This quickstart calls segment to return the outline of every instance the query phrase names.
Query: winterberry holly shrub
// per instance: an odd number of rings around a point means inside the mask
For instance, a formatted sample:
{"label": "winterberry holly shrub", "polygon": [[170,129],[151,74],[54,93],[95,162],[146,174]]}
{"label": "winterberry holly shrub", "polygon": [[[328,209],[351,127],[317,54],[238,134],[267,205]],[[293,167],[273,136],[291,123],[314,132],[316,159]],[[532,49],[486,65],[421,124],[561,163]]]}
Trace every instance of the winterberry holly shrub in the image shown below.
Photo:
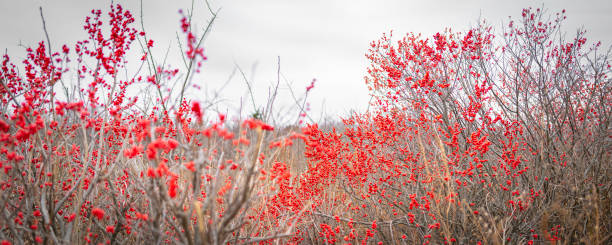
{"label": "winterberry holly shrub", "polygon": [[[257,242],[292,235],[291,223],[297,214],[280,213],[267,204],[278,198],[274,191],[286,185],[287,167],[280,156],[283,147],[289,147],[301,135],[275,132],[275,127],[256,119],[230,120],[224,115],[205,111],[203,99],[184,96],[194,74],[199,73],[206,58],[201,42],[207,32],[198,35],[192,27],[191,16],[183,15],[179,24],[183,39],[185,69],[177,69],[157,62],[150,53],[155,42],[148,38],[145,31],[136,26],[134,14],[118,5],[111,5],[106,23],[101,10],[93,10],[85,20],[86,40],[79,41],[73,46],[63,45],[60,52],[52,52],[47,43],[41,41],[35,49],[27,49],[27,56],[23,63],[23,74],[6,54],[3,58],[1,71],[0,168],[1,205],[4,211],[0,217],[0,238],[4,243],[27,244],[81,244],[88,243],[157,244],[161,243],[210,244]],[[139,67],[136,73],[129,71],[128,63]],[[146,89],[155,93],[143,96],[138,92]],[[142,57],[135,61],[127,57]],[[215,12],[209,26],[216,16]]]}
{"label": "winterberry holly shrub", "polygon": [[464,32],[445,31],[428,37],[410,33],[394,41],[391,33],[373,42],[366,56],[371,62],[365,79],[374,99],[372,111],[343,119],[345,129],[339,132],[319,130],[315,124],[305,130],[309,168],[300,178],[299,198],[313,200],[309,219],[317,225],[305,227],[306,233],[320,235],[306,238],[311,242],[322,240],[328,243],[458,243],[530,244],[547,242],[590,243],[599,244],[609,242],[610,221],[610,159],[611,91],[609,48],[602,53],[599,43],[587,45],[584,31],[579,31],[573,39],[567,40],[560,27],[565,17],[564,11],[549,17],[541,9],[524,9],[519,20],[510,19],[497,35],[485,21]]}
{"label": "winterberry holly shrub", "polygon": [[[561,28],[566,12],[550,16],[540,9],[525,9],[518,20],[510,19],[498,34],[484,21],[464,32],[443,31],[427,38],[412,32],[395,41],[392,33],[372,42],[366,57],[371,63],[365,79],[373,99],[372,110],[341,119],[340,125],[277,126],[262,121],[265,117],[237,120],[208,110],[202,98],[192,98],[184,92],[191,87],[194,75],[205,70],[205,51],[201,44],[216,16],[216,11],[203,34],[192,28],[191,14],[180,13],[179,32],[184,68],[173,68],[150,54],[154,44],[129,10],[112,4],[105,23],[102,10],[93,10],[84,22],[88,38],[54,52],[48,40],[26,50],[27,54],[20,67],[4,54],[0,71],[0,196],[0,239],[3,244],[143,244],[346,243],[377,244],[568,243],[605,244],[611,240],[611,120],[612,110],[609,49],[603,51],[600,43],[589,45],[582,30],[569,40]],[[314,79],[305,92],[314,88]]]}

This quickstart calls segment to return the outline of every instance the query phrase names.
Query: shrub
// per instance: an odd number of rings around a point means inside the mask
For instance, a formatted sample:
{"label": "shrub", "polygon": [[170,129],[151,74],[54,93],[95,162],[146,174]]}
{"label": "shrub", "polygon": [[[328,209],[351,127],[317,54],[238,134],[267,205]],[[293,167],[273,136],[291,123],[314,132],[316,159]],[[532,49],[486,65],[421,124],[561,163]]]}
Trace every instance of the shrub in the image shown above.
{"label": "shrub", "polygon": [[[180,243],[184,244],[303,243],[531,243],[553,242],[600,244],[609,242],[611,229],[610,194],[611,104],[610,62],[608,53],[600,53],[600,43],[588,47],[582,30],[569,42],[561,30],[564,12],[552,16],[551,22],[541,9],[525,9],[516,24],[512,19],[497,37],[485,21],[461,34],[447,30],[428,39],[411,33],[394,43],[392,33],[373,43],[366,57],[371,61],[366,80],[374,99],[372,111],[344,118],[338,127],[272,125],[265,122],[272,107],[270,101],[263,115],[243,120],[230,120],[223,114],[210,113],[201,102],[184,94],[206,59],[201,42],[207,32],[196,34],[189,16],[183,16],[179,25],[184,38],[184,69],[172,69],[155,61],[150,49],[155,43],[134,25],[134,16],[119,5],[111,5],[106,34],[101,10],[94,10],[84,23],[89,38],[53,53],[47,41],[27,50],[23,75],[5,54],[0,72],[2,111],[0,118],[0,203],[4,209],[0,217],[0,238],[2,244],[63,243]],[[128,73],[128,54],[135,42],[140,44],[140,65],[150,69]],[[139,98],[134,90],[153,89],[154,97]],[[213,10],[207,31],[217,16]],[[69,74],[74,74],[76,81],[68,81]],[[306,118],[301,110],[298,120]]]}
{"label": "shrub", "polygon": [[[268,200],[276,198],[275,191],[287,184],[281,180],[288,173],[282,169],[285,164],[278,156],[297,138],[275,132],[273,126],[256,119],[230,121],[221,113],[218,117],[206,116],[199,99],[184,97],[185,89],[191,86],[191,77],[200,70],[205,57],[201,42],[206,32],[199,36],[193,31],[190,17],[184,15],[179,25],[184,36],[184,57],[186,66],[180,81],[176,76],[180,71],[158,63],[150,54],[154,41],[149,39],[144,31],[134,27],[134,16],[119,5],[110,5],[108,26],[102,21],[102,10],[93,10],[83,26],[89,37],[71,47],[64,45],[61,52],[54,52],[42,41],[36,49],[27,49],[27,57],[23,62],[26,74],[21,75],[8,56],[4,55],[0,74],[2,109],[0,128],[1,155],[0,165],[4,170],[0,177],[2,214],[0,218],[0,238],[20,244],[43,243],[164,243],[209,244],[257,242],[291,234],[291,223],[296,215],[269,215]],[[127,60],[134,42],[141,43],[140,61]],[[149,100],[137,97],[136,90],[152,88],[157,97]],[[128,72],[128,62],[149,67],[148,74],[140,68],[134,76]],[[67,81],[70,74],[76,74],[76,81]],[[209,28],[217,15],[214,11]]]}
{"label": "shrub", "polygon": [[610,204],[610,135],[611,97],[610,66],[608,53],[598,52],[600,45],[587,46],[584,31],[579,31],[572,40],[567,41],[560,27],[565,16],[563,12],[548,18],[541,9],[524,9],[520,21],[511,20],[498,37],[492,31],[492,27],[483,22],[463,33],[455,33],[448,30],[428,38],[410,33],[395,42],[391,33],[372,43],[367,57],[371,62],[366,80],[374,99],[374,110],[364,114],[356,114],[343,120],[346,128],[343,132],[324,132],[313,126],[309,127],[306,156],[312,164],[306,174],[308,197],[316,200],[311,219],[319,225],[307,228],[309,233],[319,233],[326,242],[366,243],[371,240],[389,243],[473,243],[477,242],[506,243],[562,242],[600,244],[610,239]]}

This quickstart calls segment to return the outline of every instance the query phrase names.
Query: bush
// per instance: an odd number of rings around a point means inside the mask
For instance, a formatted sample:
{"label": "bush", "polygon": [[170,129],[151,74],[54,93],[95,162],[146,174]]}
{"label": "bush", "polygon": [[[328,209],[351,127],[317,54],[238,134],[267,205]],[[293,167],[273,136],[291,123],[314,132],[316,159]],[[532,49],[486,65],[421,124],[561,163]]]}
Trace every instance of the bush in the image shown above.
{"label": "bush", "polygon": [[[373,110],[345,118],[339,127],[271,125],[263,121],[267,115],[236,121],[206,111],[202,102],[185,95],[194,74],[199,72],[206,57],[200,44],[206,33],[195,34],[189,16],[184,16],[179,24],[184,38],[185,69],[172,69],[156,63],[149,50],[155,43],[135,27],[133,15],[119,5],[110,5],[109,35],[103,31],[102,11],[93,10],[84,27],[90,37],[56,53],[42,41],[36,49],[27,49],[23,75],[5,54],[1,70],[0,168],[1,205],[5,208],[0,217],[0,241],[19,244],[46,243],[179,243],[183,244],[302,243],[533,243],[554,242],[599,244],[608,242],[612,231],[611,216],[611,90],[609,53],[600,54],[599,45],[587,46],[583,30],[568,42],[560,28],[565,12],[554,15],[551,22],[541,9],[525,9],[519,22],[510,21],[499,36],[494,35],[491,26],[483,22],[462,34],[448,30],[429,39],[411,33],[394,43],[391,33],[372,43],[367,57],[371,62],[366,81],[374,97]],[[126,60],[134,42],[140,43],[139,61]],[[129,76],[127,66],[133,62],[150,68]],[[138,89],[153,89],[154,97],[136,98]],[[68,81],[68,74],[75,74],[76,81]],[[213,11],[207,31],[216,17]]]}
{"label": "bush", "polygon": [[312,214],[321,229],[311,228],[308,232],[320,232],[327,242],[364,242],[371,240],[389,243],[459,243],[490,242],[494,244],[556,242],[600,244],[609,240],[611,213],[610,148],[611,87],[609,53],[598,53],[599,44],[587,47],[583,31],[578,32],[574,40],[566,41],[560,28],[565,12],[555,14],[550,22],[542,10],[524,9],[519,22],[511,20],[499,36],[493,34],[492,27],[483,22],[464,33],[454,33],[449,30],[429,38],[408,34],[396,42],[392,41],[392,34],[372,43],[367,57],[371,62],[366,80],[374,98],[375,111],[355,115],[344,120],[347,129],[341,133],[320,131],[315,126],[309,129],[306,155],[313,165],[307,173],[322,187]]}
{"label": "bush", "polygon": [[[89,38],[79,42],[72,48],[64,44],[61,52],[54,52],[42,41],[36,49],[27,49],[27,59],[23,61],[26,73],[23,77],[7,55],[3,57],[0,96],[2,103],[1,136],[2,148],[0,165],[4,170],[0,178],[2,214],[0,238],[20,244],[43,243],[182,243],[189,244],[263,241],[290,234],[293,215],[271,218],[268,200],[276,197],[273,190],[283,183],[280,179],[287,174],[279,157],[300,135],[274,131],[274,127],[256,119],[229,122],[222,113],[216,118],[204,115],[204,105],[198,100],[183,95],[206,58],[200,45],[205,33],[199,36],[193,32],[189,16],[182,17],[180,26],[185,38],[183,55],[186,66],[180,80],[176,77],[179,71],[156,63],[150,54],[154,41],[147,38],[146,33],[133,27],[136,19],[119,5],[110,5],[108,27],[102,21],[102,11],[93,9],[84,26]],[[142,44],[138,61],[126,60],[134,41]],[[138,98],[137,89],[152,89],[157,94],[149,100]],[[127,65],[140,62],[138,72],[130,78]],[[76,74],[76,82],[65,81],[69,74]],[[141,70],[143,66],[149,67],[148,72]]]}

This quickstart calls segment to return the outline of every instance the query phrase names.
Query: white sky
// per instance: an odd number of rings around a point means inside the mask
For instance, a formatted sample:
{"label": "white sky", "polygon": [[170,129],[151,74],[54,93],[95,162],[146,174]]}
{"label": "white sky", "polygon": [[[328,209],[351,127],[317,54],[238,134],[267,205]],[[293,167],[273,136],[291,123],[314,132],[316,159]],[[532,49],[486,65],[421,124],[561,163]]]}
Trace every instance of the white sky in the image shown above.
{"label": "white sky", "polygon": [[[254,85],[256,103],[263,106],[267,98],[268,86],[276,82],[277,56],[281,58],[281,72],[300,95],[315,77],[317,82],[308,99],[312,108],[311,115],[317,120],[323,108],[328,115],[346,115],[352,110],[363,111],[367,106],[369,97],[363,78],[366,74],[367,60],[364,56],[371,41],[376,40],[385,32],[393,29],[395,38],[407,32],[422,33],[429,36],[450,26],[454,31],[464,31],[481,16],[498,28],[508,20],[508,16],[520,16],[522,8],[531,6],[535,8],[544,6],[551,14],[566,8],[568,18],[564,27],[570,37],[580,25],[587,29],[590,40],[600,40],[607,49],[612,43],[612,1],[599,0],[595,1],[494,1],[386,0],[371,1],[353,0],[349,1],[317,0],[302,1],[284,0],[259,1],[255,0],[210,0],[212,8],[221,8],[218,18],[205,44],[205,53],[209,59],[204,65],[203,74],[193,81],[212,90],[225,82],[237,63]],[[85,16],[94,8],[107,11],[110,1],[90,0],[0,0],[0,47],[7,50],[14,60],[24,56],[23,48],[18,47],[19,42],[29,47],[44,39],[38,8],[43,7],[53,48],[58,51],[61,43],[73,43],[86,37],[82,27]],[[179,30],[179,9],[188,9],[192,1],[158,1],[144,0],[144,19],[147,32],[156,44],[154,54],[160,61],[168,45],[172,54],[178,54],[175,31]],[[238,74],[223,92],[227,107],[230,113],[238,108],[240,98],[247,102],[247,86]],[[202,1],[196,2],[196,25],[203,28],[209,16]],[[139,1],[135,0],[115,1],[139,16]],[[292,103],[287,90],[280,90],[281,96],[277,108]],[[170,56],[170,62],[181,68],[177,55]],[[245,109],[252,113],[252,105],[248,104]]]}

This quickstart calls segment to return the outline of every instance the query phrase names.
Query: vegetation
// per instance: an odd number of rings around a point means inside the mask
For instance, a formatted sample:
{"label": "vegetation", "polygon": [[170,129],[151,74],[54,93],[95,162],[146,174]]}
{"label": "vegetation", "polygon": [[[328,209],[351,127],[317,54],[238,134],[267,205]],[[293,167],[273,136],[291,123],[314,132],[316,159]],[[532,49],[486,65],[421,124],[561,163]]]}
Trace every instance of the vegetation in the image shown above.
{"label": "vegetation", "polygon": [[[176,70],[154,58],[150,48],[154,45],[130,11],[111,4],[106,27],[100,10],[93,10],[84,25],[89,38],[53,52],[47,40],[28,50],[21,70],[5,54],[0,71],[0,168],[0,206],[0,238],[3,244],[82,244],[86,243],[155,244],[165,243],[198,244],[290,243],[317,244],[330,243],[449,244],[522,244],[559,243],[608,244],[612,238],[612,159],[612,83],[610,77],[610,48],[601,52],[601,44],[588,45],[583,30],[568,40],[561,27],[566,11],[550,16],[540,9],[525,8],[518,20],[510,19],[498,34],[484,21],[464,32],[443,31],[429,38],[410,33],[394,42],[392,32],[373,42],[366,56],[371,63],[365,80],[373,97],[371,111],[339,119],[337,125],[272,125],[273,95],[265,109],[254,112],[253,117],[235,121],[206,109],[214,102],[188,96],[185,92],[206,60],[202,43],[218,14],[213,11],[209,25],[200,33],[192,27],[191,12],[183,14],[180,24],[183,67]],[[305,118],[304,101],[314,85],[314,80],[296,104],[301,118]],[[128,63],[140,66],[135,73],[128,71]],[[141,60],[127,60],[135,52]],[[154,91],[143,96],[134,91]]]}

